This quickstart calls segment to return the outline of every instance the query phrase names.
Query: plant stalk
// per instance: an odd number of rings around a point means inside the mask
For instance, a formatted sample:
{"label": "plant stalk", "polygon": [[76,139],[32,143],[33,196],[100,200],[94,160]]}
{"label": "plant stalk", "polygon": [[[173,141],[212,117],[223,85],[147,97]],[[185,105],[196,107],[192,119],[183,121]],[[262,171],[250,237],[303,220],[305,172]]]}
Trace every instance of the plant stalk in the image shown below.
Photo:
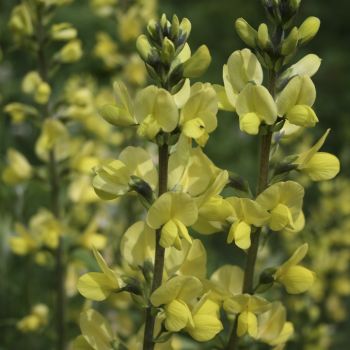
{"label": "plant stalk", "polygon": [[[156,240],[155,255],[154,264],[153,279],[152,284],[151,293],[155,290],[161,285],[162,281],[164,265],[164,258],[165,250],[160,244],[161,228],[156,230]],[[159,155],[158,153],[159,161],[159,178],[158,185],[159,183],[158,197],[167,191],[168,173],[168,152],[169,152],[167,143],[162,145],[163,146],[159,146]],[[153,338],[153,334],[155,322],[155,316],[152,312],[152,306],[148,306],[146,312],[143,350],[153,350],[155,345]]]}
{"label": "plant stalk", "polygon": [[[55,252],[56,291],[56,346],[57,350],[65,350],[65,291],[64,289],[65,273],[64,252],[62,236],[60,236],[58,240],[58,245]],[[54,150],[50,150],[48,164],[47,163],[50,187],[50,193],[51,209],[53,214],[58,221],[61,217],[60,201],[59,197],[60,189],[60,182],[58,168]],[[45,53],[45,34],[42,15],[42,10],[39,6],[37,14],[38,14],[37,32],[38,52],[37,57],[39,74],[44,82],[48,83],[48,66]],[[42,108],[43,114],[43,119],[50,118],[49,107],[48,103],[45,103]]]}
{"label": "plant stalk", "polygon": [[[260,135],[259,150],[259,165],[257,187],[257,196],[267,188],[268,184],[269,171],[270,153],[272,136],[273,132],[269,129],[266,133]],[[242,293],[254,294],[254,287],[253,287],[255,267],[258,252],[261,228],[257,228],[252,234],[251,241],[251,245],[248,250],[244,272],[244,276]],[[227,346],[227,350],[234,350],[238,349],[240,339],[237,334],[238,320],[238,314],[235,319],[233,329]],[[275,98],[276,74],[274,70],[270,70],[269,73],[268,89],[271,95]]]}

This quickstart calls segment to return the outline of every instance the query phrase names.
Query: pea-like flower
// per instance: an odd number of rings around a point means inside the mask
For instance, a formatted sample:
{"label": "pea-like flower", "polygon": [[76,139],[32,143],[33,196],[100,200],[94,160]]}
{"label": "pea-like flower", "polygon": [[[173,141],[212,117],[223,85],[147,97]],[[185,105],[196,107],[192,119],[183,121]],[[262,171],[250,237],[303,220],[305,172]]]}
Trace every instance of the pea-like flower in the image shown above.
{"label": "pea-like flower", "polygon": [[309,244],[305,243],[298,248],[289,259],[278,268],[274,275],[275,280],[283,285],[288,293],[293,294],[297,294],[302,293],[308,290],[313,284],[315,280],[315,273],[312,271],[298,264],[304,258],[307,253]]}
{"label": "pea-like flower", "polygon": [[219,108],[228,111],[235,111],[237,99],[239,94],[250,81],[257,85],[261,85],[263,78],[263,73],[261,65],[255,55],[248,49],[244,49],[242,50],[237,50],[231,54],[227,62],[223,67],[223,77],[224,87],[217,85],[213,85],[218,95],[219,103]]}
{"label": "pea-like flower", "polygon": [[150,299],[153,305],[157,307],[162,306],[166,317],[164,324],[167,330],[171,332],[177,332],[189,326],[194,328],[195,326],[192,314],[189,305],[201,294],[203,287],[199,279],[192,276],[177,276],[170,279],[153,292]]}
{"label": "pea-like flower", "polygon": [[312,108],[316,98],[316,89],[310,77],[306,75],[302,76],[297,76],[290,80],[287,85],[277,97],[276,103],[278,110],[278,114],[280,117],[284,117],[292,124],[293,124],[305,127],[314,127],[318,120],[317,116]]}
{"label": "pea-like flower", "polygon": [[130,185],[131,176],[135,176],[146,182],[152,189],[155,189],[157,182],[157,172],[154,166],[150,155],[146,151],[139,147],[134,147],[128,146],[121,153],[118,160],[109,161],[100,167],[96,169],[96,175],[93,180],[93,185],[95,190],[99,197],[105,200],[110,200],[125,194],[131,190]]}
{"label": "pea-like flower", "polygon": [[283,229],[293,229],[301,213],[304,194],[304,188],[299,184],[293,181],[287,181],[285,182],[279,182],[269,187],[257,197],[256,201],[265,209],[269,211],[270,216],[268,224],[272,231],[279,231]]}
{"label": "pea-like flower", "polygon": [[209,137],[209,133],[215,130],[217,126],[217,120],[216,116],[218,109],[217,97],[214,88],[208,83],[196,83],[191,88],[189,98],[181,110],[180,121],[180,125],[184,134],[193,139],[201,146],[205,145]]}
{"label": "pea-like flower", "polygon": [[118,290],[122,286],[122,281],[118,278],[116,274],[107,264],[100,253],[94,248],[93,252],[98,265],[102,272],[90,272],[83,275],[79,278],[77,286],[79,292],[86,298],[92,300],[100,301],[104,300],[109,297],[110,294]]}
{"label": "pea-like flower", "polygon": [[198,210],[195,201],[187,194],[183,193],[167,192],[160,196],[153,204],[149,210],[147,217],[147,222],[150,227],[154,229],[161,229],[160,245],[165,248],[169,247],[174,245],[177,249],[181,249],[181,238],[183,238],[191,244],[192,240],[187,230],[187,226],[190,226],[196,222],[198,215]]}
{"label": "pea-like flower", "polygon": [[267,344],[271,346],[276,346],[285,344],[288,340],[294,333],[294,328],[292,323],[286,320],[286,310],[283,305],[279,302],[275,302],[271,304],[271,309],[264,313],[259,315],[258,319],[259,323],[258,332],[258,339]]}
{"label": "pea-like flower", "polygon": [[268,125],[273,125],[277,118],[277,108],[273,98],[265,87],[257,85],[248,84],[242,91],[237,98],[236,105],[236,111],[239,117],[239,122],[240,130],[252,135],[258,135],[260,124],[264,123]]}
{"label": "pea-like flower", "polygon": [[264,225],[268,222],[269,217],[269,213],[257,202],[247,198],[230,197],[226,199],[232,207],[232,215],[234,222],[231,226],[227,239],[227,243],[231,243],[234,241],[237,246],[242,249],[248,249],[251,244],[251,240],[252,224],[256,227],[260,227]]}
{"label": "pea-like flower", "polygon": [[258,322],[257,315],[267,311],[270,307],[270,303],[266,300],[260,297],[252,295],[246,294],[240,294],[242,295],[237,295],[225,300],[224,305],[224,309],[229,313],[233,313],[238,314],[238,318],[237,335],[240,337],[244,336],[247,332],[252,338],[257,338],[258,334]]}
{"label": "pea-like flower", "polygon": [[335,155],[325,152],[318,152],[323,145],[331,129],[328,129],[322,137],[308,150],[300,154],[294,163],[297,164],[297,168],[300,172],[304,173],[308,176],[314,181],[319,181],[328,180],[333,178],[339,173],[340,169],[340,164],[339,160]]}
{"label": "pea-like flower", "polygon": [[205,342],[210,340],[216,336],[223,328],[223,326],[220,320],[220,304],[212,299],[211,298],[211,291],[202,296],[200,300],[195,304],[192,310],[192,315],[193,323],[189,323],[185,329],[194,339],[200,342]]}

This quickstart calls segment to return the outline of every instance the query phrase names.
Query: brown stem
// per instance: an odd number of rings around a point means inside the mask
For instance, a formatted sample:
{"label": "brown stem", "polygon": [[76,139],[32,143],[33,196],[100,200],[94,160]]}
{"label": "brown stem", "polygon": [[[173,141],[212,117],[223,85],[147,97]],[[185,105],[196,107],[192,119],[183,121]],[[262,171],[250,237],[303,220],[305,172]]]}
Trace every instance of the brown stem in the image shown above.
{"label": "brown stem", "polygon": [[[273,131],[269,130],[265,134],[260,135],[259,152],[260,153],[259,160],[258,180],[257,187],[257,196],[266,189],[268,185],[270,151]],[[251,241],[251,245],[248,251],[246,261],[243,284],[242,293],[254,294],[254,290],[253,286],[255,267],[258,252],[261,228],[257,228],[252,234]],[[240,339],[237,334],[238,316],[237,316],[234,322],[233,330],[230,337],[227,347],[228,350],[234,350],[238,349],[239,341]],[[276,74],[272,69],[269,73],[268,89],[272,96],[275,97]]]}
{"label": "brown stem", "polygon": [[[64,250],[62,238],[60,235],[58,243],[55,253],[56,290],[56,344],[57,350],[65,350],[65,291],[64,287],[65,275]],[[59,192],[60,192],[60,182],[54,150],[49,151],[48,170],[50,186],[51,208],[53,214],[58,221],[61,218]],[[39,5],[37,13],[37,27],[36,36],[38,44],[38,52],[37,56],[38,66],[38,70],[42,80],[48,83],[48,67],[45,52],[45,29],[43,23],[43,18],[42,9]],[[50,118],[49,107],[47,102],[42,106],[43,119]]]}
{"label": "brown stem", "polygon": [[[156,244],[154,265],[153,278],[151,292],[155,290],[161,285],[162,281],[163,272],[164,266],[164,258],[165,250],[160,244],[161,228],[156,231]],[[168,145],[165,144],[159,147],[159,187],[158,196],[160,196],[167,191],[168,171]],[[155,344],[153,340],[153,334],[155,322],[155,316],[152,312],[152,308],[153,307],[149,306],[146,311],[145,329],[144,334],[144,339],[143,350],[153,350]]]}

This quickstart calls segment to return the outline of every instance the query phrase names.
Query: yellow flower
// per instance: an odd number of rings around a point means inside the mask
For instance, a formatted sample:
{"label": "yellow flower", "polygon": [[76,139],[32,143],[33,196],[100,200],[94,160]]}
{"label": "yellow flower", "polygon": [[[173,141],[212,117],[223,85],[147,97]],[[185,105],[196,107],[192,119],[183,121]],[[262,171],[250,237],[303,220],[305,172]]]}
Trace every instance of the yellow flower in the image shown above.
{"label": "yellow flower", "polygon": [[215,299],[221,300],[223,301],[235,295],[241,294],[243,282],[244,274],[243,270],[240,267],[232,265],[224,265],[219,268],[211,275],[210,280],[210,288],[215,296]]}
{"label": "yellow flower", "polygon": [[328,129],[322,137],[308,150],[300,154],[297,159],[294,163],[297,164],[297,170],[307,175],[314,181],[319,181],[328,180],[333,178],[339,173],[340,169],[340,164],[339,159],[335,156],[329,153],[323,152],[318,152],[323,145],[331,129]]}
{"label": "yellow flower", "polygon": [[41,328],[47,324],[48,320],[48,314],[49,310],[48,307],[44,304],[38,304],[34,306],[33,306],[31,310],[31,313],[23,318],[19,321],[17,323],[17,327],[21,332],[25,333],[38,331]]}
{"label": "yellow flower", "polygon": [[82,348],[77,346],[83,345],[82,349],[87,350],[91,349],[96,350],[109,350],[113,348],[113,343],[119,343],[111,328],[107,320],[98,312],[92,309],[81,312],[80,319],[79,323],[82,335],[85,341],[85,343],[81,338],[74,342],[73,350],[79,350]]}
{"label": "yellow flower", "polygon": [[194,306],[192,310],[192,315],[193,323],[190,322],[184,330],[189,333],[191,337],[200,342],[204,342],[208,341],[212,339],[222,330],[223,330],[223,326],[220,320],[220,305],[215,301],[211,299],[211,293],[209,292],[204,295],[201,298]]}
{"label": "yellow flower", "polygon": [[44,82],[37,71],[32,71],[28,73],[27,73],[22,82],[22,90],[27,94],[33,95],[36,102],[40,104],[44,104],[47,103],[50,97],[51,93],[51,89],[48,83]]}
{"label": "yellow flower", "polygon": [[252,200],[247,198],[230,197],[226,199],[232,207],[232,215],[234,222],[231,226],[227,239],[227,243],[231,243],[234,241],[237,246],[242,249],[249,249],[251,242],[250,238],[252,229],[251,226],[253,225],[257,227],[260,227],[264,225],[268,222],[269,216],[268,212],[261,206],[256,202]]}
{"label": "yellow flower", "polygon": [[236,102],[236,111],[239,117],[240,130],[252,135],[258,135],[260,123],[264,123],[271,126],[277,120],[277,107],[271,95],[265,87],[251,84],[248,84],[239,95]]}
{"label": "yellow flower", "polygon": [[24,156],[20,152],[10,147],[7,151],[7,164],[2,173],[2,178],[5,183],[9,185],[16,185],[21,183],[31,178],[32,174],[32,168],[30,164]]}
{"label": "yellow flower", "polygon": [[97,232],[98,228],[98,222],[96,218],[95,218],[90,221],[86,228],[79,237],[78,242],[84,247],[88,249],[97,248],[95,249],[100,250],[104,249],[107,243],[107,237],[102,234]]}
{"label": "yellow flower", "polygon": [[276,104],[277,102],[278,112],[279,116],[284,117],[292,124],[293,124],[305,127],[313,127],[318,122],[318,118],[312,108],[316,98],[316,89],[310,77],[306,75],[302,76],[297,76],[292,79],[277,97]]}
{"label": "yellow flower", "polygon": [[189,98],[181,110],[180,119],[180,125],[185,136],[195,139],[200,146],[204,146],[209,138],[209,134],[217,128],[217,120],[216,116],[218,109],[217,99],[215,91],[209,83],[204,84],[202,83],[196,83],[191,88]]}
{"label": "yellow flower", "polygon": [[52,40],[59,41],[65,41],[75,39],[77,36],[77,30],[69,23],[60,23],[56,24],[53,24],[50,30],[50,35],[52,39]]}
{"label": "yellow flower", "polygon": [[12,119],[13,123],[17,124],[22,122],[26,119],[27,115],[29,117],[34,117],[38,115],[38,111],[33,107],[22,103],[15,102],[13,103],[7,104],[4,108],[4,112],[9,114]]}
{"label": "yellow flower", "polygon": [[124,83],[120,81],[116,81],[113,86],[115,97],[115,104],[109,104],[102,106],[99,110],[100,115],[108,122],[116,126],[129,126],[137,124],[134,118],[133,105],[127,89]]}
{"label": "yellow flower", "polygon": [[135,114],[135,118],[140,124],[138,132],[141,136],[145,136],[152,141],[154,138],[161,130],[165,132],[171,132],[177,127],[179,119],[179,113],[173,97],[167,90],[151,85],[140,91],[136,95],[134,108]]}
{"label": "yellow flower", "polygon": [[313,284],[315,280],[315,273],[308,269],[297,264],[305,257],[308,250],[308,245],[309,244],[305,243],[297,249],[289,259],[279,267],[274,275],[275,280],[280,283],[285,287],[287,292],[291,294],[297,294],[302,293],[308,290]]}
{"label": "yellow flower", "polygon": [[248,49],[244,49],[242,50],[238,50],[232,53],[229,58],[226,65],[223,66],[223,70],[224,92],[222,91],[222,87],[218,86],[219,85],[214,86],[217,92],[219,101],[219,107],[224,110],[235,111],[237,98],[239,94],[249,82],[253,82],[258,85],[262,84],[263,77],[263,73],[261,65],[255,55]]}
{"label": "yellow flower", "polygon": [[118,31],[120,39],[125,42],[131,41],[136,39],[141,33],[143,24],[139,9],[137,6],[131,6],[127,12],[121,13],[118,17]]}
{"label": "yellow flower", "polygon": [[165,326],[168,331],[173,332],[177,332],[188,326],[194,327],[194,324],[192,314],[188,305],[198,297],[202,291],[202,283],[196,278],[192,276],[176,276],[166,282],[152,293],[150,300],[155,307],[163,306],[165,315]]}
{"label": "yellow flower", "polygon": [[256,200],[263,208],[269,211],[270,215],[268,223],[269,227],[274,231],[280,231],[285,228],[289,229],[293,229],[297,220],[301,213],[304,194],[304,188],[299,184],[293,181],[288,181],[284,182],[281,182],[274,184],[269,187],[258,196]]}
{"label": "yellow flower", "polygon": [[96,175],[93,180],[93,185],[96,192],[99,197],[105,200],[110,200],[125,194],[131,190],[129,184],[132,176],[136,176],[147,183],[153,190],[157,185],[157,172],[150,156],[146,151],[139,147],[134,147],[128,146],[121,153],[118,160],[109,161],[100,167],[96,169]]}
{"label": "yellow flower", "polygon": [[133,268],[137,269],[141,266],[147,261],[153,262],[154,258],[155,244],[155,231],[148,226],[142,221],[138,221],[127,229],[123,236],[121,240],[120,247],[121,253],[124,260]]}
{"label": "yellow flower", "polygon": [[204,74],[211,62],[211,58],[210,53],[207,46],[205,45],[201,45],[190,58],[186,60],[183,64],[183,76],[187,78],[197,78]]}
{"label": "yellow flower", "polygon": [[96,35],[96,44],[93,50],[93,55],[102,60],[104,64],[108,69],[112,69],[118,66],[121,62],[121,56],[118,51],[118,46],[108,34],[104,32],[98,32]]}
{"label": "yellow flower", "polygon": [[153,204],[149,210],[147,217],[147,222],[150,227],[154,229],[161,229],[161,234],[160,245],[165,248],[169,247],[174,245],[178,250],[182,248],[181,238],[183,238],[191,244],[192,240],[189,234],[186,226],[190,226],[196,222],[198,215],[198,210],[194,200],[187,194],[183,193],[167,192],[159,197]]}
{"label": "yellow flower", "polygon": [[62,63],[73,63],[77,61],[79,61],[83,54],[81,41],[78,39],[73,39],[63,46],[57,54],[57,59]]}
{"label": "yellow flower", "polygon": [[26,255],[36,250],[40,245],[39,241],[34,238],[30,232],[22,225],[17,223],[15,226],[15,232],[19,235],[11,237],[9,241],[10,247],[13,253],[17,255]]}
{"label": "yellow flower", "polygon": [[256,315],[258,315],[268,310],[271,304],[266,300],[260,297],[252,295],[246,294],[240,294],[227,299],[224,302],[224,309],[229,313],[233,313],[238,314],[238,318],[237,335],[240,337],[244,336],[247,332],[252,338],[257,338],[258,334],[258,320]]}
{"label": "yellow flower", "polygon": [[98,265],[102,272],[93,272],[87,273],[81,276],[78,281],[77,288],[80,293],[86,298],[92,300],[100,301],[104,300],[109,297],[111,293],[116,292],[120,288],[122,283],[113,270],[109,268],[107,264],[100,253],[93,247],[93,252]]}
{"label": "yellow flower", "polygon": [[19,37],[24,36],[28,36],[32,35],[34,31],[33,22],[33,14],[28,3],[23,3],[14,7],[11,13],[9,22],[9,26],[14,35]]}
{"label": "yellow flower", "polygon": [[53,151],[57,160],[60,161],[66,158],[71,154],[72,150],[71,146],[72,144],[70,140],[68,131],[64,124],[60,121],[56,119],[49,118],[44,121],[42,130],[40,135],[36,143],[35,148],[36,153],[41,160],[48,161],[49,157],[49,152]]}
{"label": "yellow flower", "polygon": [[293,334],[294,328],[292,323],[286,321],[286,310],[280,302],[275,302],[271,304],[271,309],[264,313],[259,316],[259,329],[257,338],[263,342],[268,344],[271,346],[275,346],[286,343]]}

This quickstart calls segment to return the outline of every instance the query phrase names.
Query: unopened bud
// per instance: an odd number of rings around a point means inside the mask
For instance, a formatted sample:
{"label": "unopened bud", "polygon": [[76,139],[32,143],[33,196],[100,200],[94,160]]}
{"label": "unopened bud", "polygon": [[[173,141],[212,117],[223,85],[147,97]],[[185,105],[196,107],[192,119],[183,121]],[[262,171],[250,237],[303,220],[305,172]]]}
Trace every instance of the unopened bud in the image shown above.
{"label": "unopened bud", "polygon": [[242,18],[236,19],[235,26],[237,33],[243,42],[249,46],[249,47],[254,48],[256,47],[257,36],[257,32],[254,28],[249,25],[249,23]]}
{"label": "unopened bud", "polygon": [[308,17],[302,24],[299,29],[299,40],[300,44],[304,44],[308,42],[313,39],[316,35],[319,29],[320,25],[320,20],[316,17]]}
{"label": "unopened bud", "polygon": [[293,53],[297,47],[299,35],[297,27],[294,27],[289,34],[287,38],[283,41],[281,51],[282,55],[287,56]]}

